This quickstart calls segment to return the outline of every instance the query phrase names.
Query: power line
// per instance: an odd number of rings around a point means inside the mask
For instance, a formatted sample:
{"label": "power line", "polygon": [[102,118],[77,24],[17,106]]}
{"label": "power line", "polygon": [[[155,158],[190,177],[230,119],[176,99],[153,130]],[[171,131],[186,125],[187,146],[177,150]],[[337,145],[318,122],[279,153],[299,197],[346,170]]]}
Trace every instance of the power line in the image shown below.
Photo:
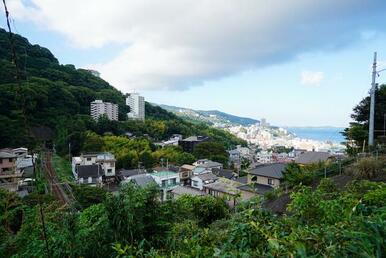
{"label": "power line", "polygon": [[12,60],[16,68],[16,80],[19,81],[20,77],[20,75],[17,58],[15,45],[14,44],[14,39],[13,34],[11,29],[10,20],[9,16],[10,14],[7,7],[5,0],[3,0],[3,3],[6,17],[6,21],[9,33],[9,38],[11,47],[12,55]]}

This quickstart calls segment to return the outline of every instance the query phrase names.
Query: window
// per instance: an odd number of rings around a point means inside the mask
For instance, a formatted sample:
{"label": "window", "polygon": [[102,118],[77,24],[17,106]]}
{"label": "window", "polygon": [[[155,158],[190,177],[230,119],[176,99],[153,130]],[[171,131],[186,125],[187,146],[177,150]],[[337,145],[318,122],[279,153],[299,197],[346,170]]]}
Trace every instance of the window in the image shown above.
{"label": "window", "polygon": [[91,158],[89,157],[88,156],[87,161],[91,161]]}
{"label": "window", "polygon": [[162,183],[162,187],[166,187],[167,183],[167,180],[163,180]]}
{"label": "window", "polygon": [[171,185],[175,185],[176,183],[176,178],[169,180],[171,181]]}
{"label": "window", "polygon": [[13,159],[11,158],[9,158],[9,162],[13,162]]}
{"label": "window", "polygon": [[4,163],[3,162],[3,159],[0,159],[0,164]]}
{"label": "window", "polygon": [[112,173],[112,169],[107,169],[107,173]]}
{"label": "window", "polygon": [[274,183],[273,179],[269,178],[268,179],[268,185],[274,185]]}
{"label": "window", "polygon": [[193,179],[192,184],[193,182],[193,186],[198,187],[198,181],[194,181]]}

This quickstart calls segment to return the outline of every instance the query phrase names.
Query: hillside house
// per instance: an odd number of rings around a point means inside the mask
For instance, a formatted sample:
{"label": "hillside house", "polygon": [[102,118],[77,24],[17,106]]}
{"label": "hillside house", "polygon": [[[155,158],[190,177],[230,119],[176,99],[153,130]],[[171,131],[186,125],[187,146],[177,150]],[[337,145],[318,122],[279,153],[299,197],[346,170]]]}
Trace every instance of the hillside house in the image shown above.
{"label": "hillside house", "polygon": [[270,164],[257,166],[257,167],[248,171],[248,184],[258,184],[268,186],[275,188],[279,186],[283,177],[283,172],[286,166],[286,164],[278,163],[274,163],[276,164]]}
{"label": "hillside house", "polygon": [[171,171],[166,170],[162,171],[157,171],[153,173],[150,174],[153,178],[156,183],[157,183],[161,190],[161,200],[165,200],[168,198],[167,194],[173,189],[180,185],[180,180],[179,173],[178,173]]}
{"label": "hillside house", "polygon": [[79,166],[83,166],[100,165],[102,169],[102,176],[106,179],[110,178],[114,178],[116,174],[115,167],[115,163],[116,161],[114,155],[108,152],[104,152],[106,153],[93,153],[81,154],[81,156],[72,158],[72,170],[75,178],[78,178],[77,173],[78,173],[77,168]]}
{"label": "hillside house", "polygon": [[104,173],[102,166],[99,164],[94,164],[90,165],[78,165],[76,169],[76,174],[74,174],[75,180],[80,184],[85,184],[94,186],[102,184],[102,176]]}
{"label": "hillside house", "polygon": [[295,160],[295,162],[301,165],[306,165],[313,164],[321,162],[329,162],[334,160],[336,158],[331,153],[327,152],[308,151],[300,154],[299,154]]}
{"label": "hillside house", "polygon": [[191,180],[191,187],[195,188],[199,190],[203,190],[204,186],[211,183],[215,182],[218,178],[217,176],[210,172],[205,173],[201,174],[192,177]]}

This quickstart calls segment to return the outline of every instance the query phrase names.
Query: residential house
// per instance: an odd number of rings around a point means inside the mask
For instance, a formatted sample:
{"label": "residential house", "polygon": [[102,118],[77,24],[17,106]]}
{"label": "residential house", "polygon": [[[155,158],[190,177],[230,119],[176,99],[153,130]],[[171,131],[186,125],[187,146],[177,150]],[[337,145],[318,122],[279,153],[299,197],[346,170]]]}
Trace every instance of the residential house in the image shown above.
{"label": "residential house", "polygon": [[201,174],[197,175],[196,175],[191,178],[191,187],[201,190],[203,190],[204,186],[211,183],[215,182],[218,178],[217,176],[210,172],[209,172]]}
{"label": "residential house", "polygon": [[76,174],[74,174],[75,178],[78,183],[83,184],[94,185],[94,186],[102,183],[102,176],[104,173],[102,166],[99,164],[93,164],[91,165],[78,165],[76,168]]}
{"label": "residential house", "polygon": [[102,169],[102,175],[103,175],[105,179],[114,178],[116,174],[115,169],[115,163],[116,161],[114,155],[108,152],[104,152],[106,153],[91,153],[83,154],[82,153],[80,157],[73,157],[72,160],[72,167],[73,173],[75,178],[77,178],[77,167],[81,165],[83,166],[96,165],[101,165]]}
{"label": "residential house", "polygon": [[258,163],[263,164],[267,164],[272,163],[272,152],[265,151],[261,151],[257,153],[255,157],[256,157],[257,164]]}
{"label": "residential house", "polygon": [[17,191],[17,182],[23,175],[23,173],[19,173],[21,172],[16,169],[16,158],[17,158],[15,154],[4,151],[0,151],[0,187],[14,192]]}
{"label": "residential house", "polygon": [[179,144],[185,152],[193,152],[195,146],[200,143],[208,141],[210,141],[210,138],[206,136],[193,136],[189,137],[179,141]]}
{"label": "residential house", "polygon": [[302,165],[307,165],[322,162],[327,162],[331,161],[335,159],[333,154],[326,152],[308,151],[300,154],[298,156],[295,160],[295,162]]}
{"label": "residential house", "polygon": [[278,163],[274,163],[276,164],[270,164],[257,166],[257,167],[248,171],[248,184],[256,184],[267,185],[275,188],[279,186],[283,177],[283,172],[286,166],[286,164]]}
{"label": "residential house", "polygon": [[180,181],[182,184],[183,185],[190,185],[190,179],[193,174],[193,169],[194,171],[195,167],[196,166],[185,164],[181,166],[179,172]]}
{"label": "residential house", "polygon": [[161,200],[166,200],[168,192],[169,192],[174,188],[181,184],[180,183],[179,173],[178,173],[171,171],[165,170],[163,171],[158,171],[150,174],[159,186],[161,190]]}
{"label": "residential house", "polygon": [[15,154],[3,151],[1,152],[0,153],[0,174],[14,174],[16,171],[16,160],[17,156]]}
{"label": "residential house", "polygon": [[223,164],[206,159],[200,159],[202,160],[198,160],[192,165],[196,166],[193,170],[193,174],[196,175],[213,171],[213,169],[223,169]]}
{"label": "residential house", "polygon": [[168,140],[156,143],[154,144],[161,147],[162,147],[162,148],[166,146],[177,146],[179,145],[179,141],[182,140],[182,136],[178,134],[174,134],[173,136],[168,139]]}
{"label": "residential house", "polygon": [[240,163],[241,155],[239,150],[237,149],[232,149],[234,150],[230,150],[228,151],[229,157],[229,161],[235,163]]}

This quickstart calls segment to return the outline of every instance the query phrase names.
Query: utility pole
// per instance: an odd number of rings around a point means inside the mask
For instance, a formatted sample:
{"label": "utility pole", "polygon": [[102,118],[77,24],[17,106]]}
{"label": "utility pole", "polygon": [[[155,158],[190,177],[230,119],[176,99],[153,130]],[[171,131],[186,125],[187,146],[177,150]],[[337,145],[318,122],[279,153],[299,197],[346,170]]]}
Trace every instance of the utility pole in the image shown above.
{"label": "utility pole", "polygon": [[374,52],[374,56],[372,76],[372,81],[370,93],[371,100],[370,105],[369,127],[369,134],[368,143],[369,147],[373,145],[374,143],[374,124],[375,104],[375,99],[376,81],[375,83],[377,72],[376,70],[377,66],[377,52]]}

